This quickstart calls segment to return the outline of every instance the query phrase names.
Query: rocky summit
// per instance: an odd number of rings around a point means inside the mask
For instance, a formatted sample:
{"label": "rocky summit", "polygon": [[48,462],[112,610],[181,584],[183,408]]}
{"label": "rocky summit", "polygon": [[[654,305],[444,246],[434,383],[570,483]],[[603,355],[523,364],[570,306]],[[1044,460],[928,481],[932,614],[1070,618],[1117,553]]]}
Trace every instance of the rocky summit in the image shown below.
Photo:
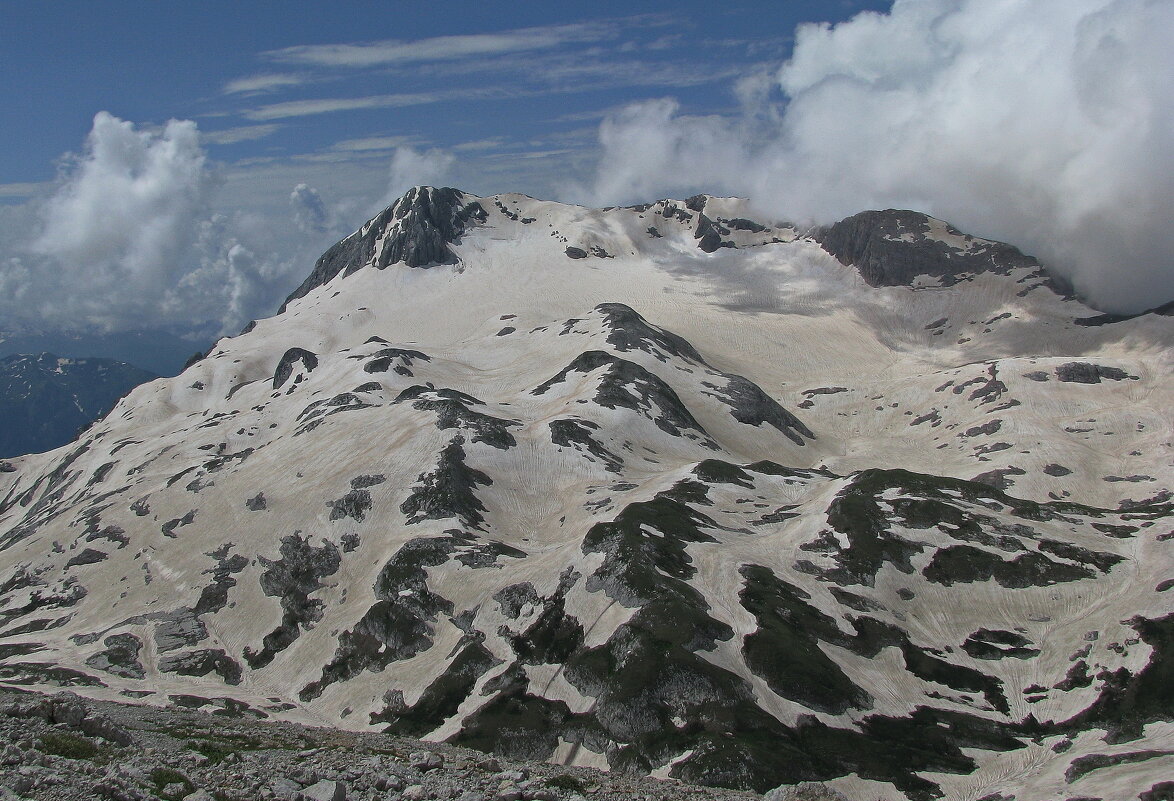
{"label": "rocky summit", "polygon": [[[705,196],[600,211],[510,195],[487,197],[419,186],[326,253],[278,313],[221,342],[178,376],[141,385],[73,443],[49,453],[4,460],[0,474],[0,684],[83,696],[423,740],[576,769],[589,767],[742,791],[835,794],[872,799],[1167,799],[1174,768],[1171,421],[1173,324],[1163,310],[1132,317],[1100,315],[1031,257],[911,211],[872,211],[814,230],[760,218],[740,200]],[[373,797],[459,798],[439,789],[375,788]]]}

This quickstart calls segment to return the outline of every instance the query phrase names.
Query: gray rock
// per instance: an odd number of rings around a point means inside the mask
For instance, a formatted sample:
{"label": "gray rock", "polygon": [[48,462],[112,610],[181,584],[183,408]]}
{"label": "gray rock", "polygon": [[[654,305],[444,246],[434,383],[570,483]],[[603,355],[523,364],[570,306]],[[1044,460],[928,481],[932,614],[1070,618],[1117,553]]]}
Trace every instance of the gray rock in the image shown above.
{"label": "gray rock", "polygon": [[424,786],[419,784],[413,784],[402,791],[401,798],[405,801],[422,801],[428,797],[428,793]]}
{"label": "gray rock", "polygon": [[409,765],[414,768],[421,771],[427,771],[437,769],[443,766],[444,761],[441,755],[433,752],[421,751],[411,752],[409,759]]}
{"label": "gray rock", "polygon": [[347,801],[346,787],[340,782],[328,780],[322,780],[317,783],[303,789],[302,794],[309,801]]}
{"label": "gray rock", "polygon": [[70,694],[61,694],[50,699],[48,703],[48,713],[46,717],[51,723],[60,723],[74,727],[78,727],[89,711],[87,706],[80,699]]}
{"label": "gray rock", "polygon": [[[964,275],[985,272],[1005,274],[1016,268],[1027,268],[1040,271],[1048,285],[1057,290],[1066,289],[1060,280],[1044,274],[1038,262],[1009,245],[993,242],[977,246],[968,251],[957,249],[930,235],[930,218],[918,212],[890,209],[882,211],[865,211],[813,232],[814,237],[824,249],[845,265],[855,265],[869,286],[911,286],[918,275],[938,277],[945,286],[953,285]],[[946,225],[948,233],[962,237],[960,232]]]}
{"label": "gray rock", "polygon": [[377,779],[374,784],[376,789],[383,792],[390,791],[398,791],[403,789],[405,785],[404,780],[399,775],[389,774],[391,775],[382,776]]}
{"label": "gray rock", "polygon": [[[423,267],[435,264],[455,263],[457,259],[449,245],[458,240],[467,228],[486,219],[488,214],[479,203],[465,201],[463,194],[454,188],[413,187],[401,198],[374,218],[362,229],[334,245],[318,260],[312,273],[283,303],[281,311],[293,300],[328,282],[339,274],[348,275],[368,264],[382,270],[393,263],[402,262],[408,267]],[[376,258],[376,251],[379,241],[383,241]]]}
{"label": "gray rock", "polygon": [[822,783],[818,782],[804,782],[793,786],[783,786],[770,791],[764,796],[765,801],[850,801],[846,796]]}
{"label": "gray rock", "polygon": [[312,785],[318,782],[320,778],[319,774],[314,770],[310,768],[300,768],[290,773],[290,778],[297,782],[303,786]]}
{"label": "gray rock", "polygon": [[269,785],[272,792],[275,797],[284,801],[292,799],[295,793],[300,793],[302,785],[288,778],[278,778]]}
{"label": "gray rock", "polygon": [[1116,381],[1123,380],[1129,377],[1127,373],[1119,368],[1108,367],[1091,363],[1077,362],[1071,362],[1058,366],[1055,371],[1057,378],[1060,382],[1094,384],[1100,383],[1102,378]]}
{"label": "gray rock", "polygon": [[183,797],[183,801],[215,801],[214,796],[204,789],[197,789],[197,790]]}

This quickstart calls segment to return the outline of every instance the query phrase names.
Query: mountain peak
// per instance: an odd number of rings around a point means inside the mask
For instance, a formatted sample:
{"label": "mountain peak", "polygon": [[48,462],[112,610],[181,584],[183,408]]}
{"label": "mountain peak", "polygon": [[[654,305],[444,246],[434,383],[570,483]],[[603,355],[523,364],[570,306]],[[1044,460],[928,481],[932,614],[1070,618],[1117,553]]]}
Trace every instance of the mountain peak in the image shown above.
{"label": "mountain peak", "polygon": [[857,267],[865,281],[871,286],[911,286],[917,277],[924,276],[939,280],[945,286],[953,285],[964,275],[985,272],[1007,273],[1016,268],[1042,269],[1038,261],[1010,245],[965,234],[947,223],[920,212],[908,210],[888,209],[864,211],[813,231],[812,237],[843,264]]}
{"label": "mountain peak", "polygon": [[292,300],[302,297],[340,274],[347,275],[369,264],[383,270],[392,263],[401,262],[412,268],[456,262],[456,258],[449,245],[457,239],[473,221],[484,222],[486,215],[484,207],[459,190],[447,187],[415,186],[358,230],[336,244],[320,257],[308,278],[286,298],[280,311]]}

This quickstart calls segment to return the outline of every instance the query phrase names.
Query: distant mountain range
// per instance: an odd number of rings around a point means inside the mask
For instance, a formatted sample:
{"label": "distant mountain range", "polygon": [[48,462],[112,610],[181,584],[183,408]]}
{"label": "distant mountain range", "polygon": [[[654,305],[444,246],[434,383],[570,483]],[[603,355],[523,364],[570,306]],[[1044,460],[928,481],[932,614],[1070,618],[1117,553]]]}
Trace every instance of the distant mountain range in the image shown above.
{"label": "distant mountain range", "polygon": [[816,230],[758,218],[738,199],[701,196],[609,210],[419,186],[328,251],[278,313],[221,342],[179,375],[139,386],[67,448],[7,460],[0,476],[0,682],[445,740],[508,756],[606,767],[756,791],[818,780],[859,799],[1168,799],[1174,767],[1174,505],[1174,320],[1164,314],[1100,316],[1030,256],[915,212],[877,209]]}
{"label": "distant mountain range", "polygon": [[81,429],[110,410],[119,399],[136,386],[157,377],[154,373],[114,360],[95,358],[62,358],[50,353],[35,355],[11,355],[0,358],[0,458],[51,450],[75,439]]}
{"label": "distant mountain range", "polygon": [[137,366],[158,376],[173,376],[179,373],[194,354],[207,350],[207,343],[190,341],[163,331],[130,331],[106,333],[48,332],[24,330],[0,330],[0,357],[21,354],[51,353],[66,358],[97,358],[114,360]]}

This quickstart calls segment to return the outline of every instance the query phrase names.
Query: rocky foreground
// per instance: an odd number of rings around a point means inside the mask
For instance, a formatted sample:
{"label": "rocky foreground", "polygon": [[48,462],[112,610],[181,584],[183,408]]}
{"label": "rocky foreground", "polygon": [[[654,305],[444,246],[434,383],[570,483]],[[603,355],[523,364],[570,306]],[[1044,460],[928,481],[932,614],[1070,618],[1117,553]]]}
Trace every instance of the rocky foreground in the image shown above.
{"label": "rocky foreground", "polygon": [[[211,714],[181,707],[159,708],[82,699],[68,692],[50,696],[0,688],[0,773],[0,801],[23,798],[45,801],[138,801],[149,798],[170,801],[228,801],[266,799],[293,801],[439,800],[474,801],[631,801],[676,801],[680,799],[758,799],[754,793],[695,786],[673,780],[532,762],[511,762],[466,749],[391,736],[256,720],[229,709]],[[818,784],[769,792],[768,801],[846,801],[843,796]]]}

